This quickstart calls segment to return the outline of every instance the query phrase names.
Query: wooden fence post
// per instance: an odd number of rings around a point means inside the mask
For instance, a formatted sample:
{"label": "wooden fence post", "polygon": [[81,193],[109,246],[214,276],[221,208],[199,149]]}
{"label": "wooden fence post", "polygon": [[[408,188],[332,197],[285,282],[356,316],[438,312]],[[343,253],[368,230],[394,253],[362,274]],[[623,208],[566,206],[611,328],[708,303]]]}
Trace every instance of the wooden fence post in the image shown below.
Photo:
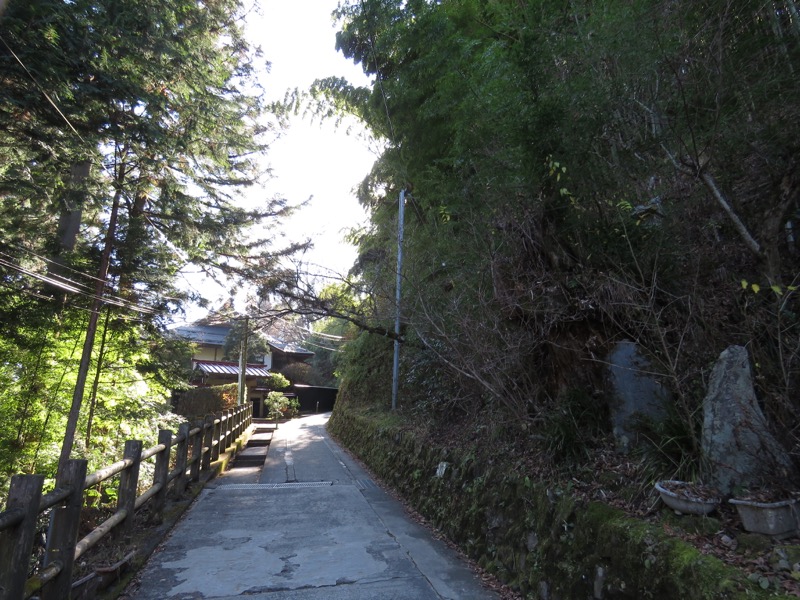
{"label": "wooden fence post", "polygon": [[200,477],[200,470],[202,454],[203,442],[204,438],[203,421],[196,421],[194,427],[200,430],[194,436],[191,455],[192,461],[190,472],[190,481],[193,482],[199,481]]}
{"label": "wooden fence post", "polygon": [[56,562],[60,563],[61,568],[57,576],[44,586],[41,595],[41,600],[60,600],[70,597],[75,549],[77,539],[88,460],[69,460],[60,478],[56,483],[58,488],[70,488],[71,492],[62,505],[52,509],[44,563],[44,567]]}
{"label": "wooden fence post", "polygon": [[166,448],[157,454],[155,464],[153,481],[154,485],[161,485],[160,489],[152,501],[153,502],[150,517],[150,521],[155,524],[159,524],[162,522],[163,510],[166,504],[168,485],[169,465],[171,452],[172,432],[169,430],[159,430],[158,444],[162,445]]}
{"label": "wooden fence post", "polygon": [[125,509],[127,514],[119,529],[120,533],[128,534],[132,531],[134,523],[135,504],[137,493],[142,450],[143,446],[143,442],[139,440],[129,440],[125,442],[123,460],[132,460],[132,465],[123,470],[120,474],[117,509]]}
{"label": "wooden fence post", "polygon": [[201,468],[204,472],[209,470],[212,456],[214,424],[214,419],[213,415],[208,415],[205,420],[203,434],[203,447],[201,461]]}
{"label": "wooden fence post", "polygon": [[186,470],[188,449],[190,425],[188,422],[180,424],[178,432],[178,443],[176,453],[176,464],[177,476],[174,485],[174,491],[175,497],[181,497],[185,491],[187,483]]}
{"label": "wooden fence post", "polygon": [[0,598],[15,600],[22,599],[36,530],[38,511],[44,480],[43,475],[14,475],[11,480],[6,510],[21,513],[21,521],[16,525],[0,532]]}
{"label": "wooden fence post", "polygon": [[231,444],[232,430],[232,417],[231,419],[232,411],[230,410],[225,410],[223,413],[223,441],[222,445],[221,452],[225,452]]}
{"label": "wooden fence post", "polygon": [[215,461],[219,458],[220,452],[222,425],[222,417],[215,416],[214,419],[213,433],[212,438],[213,438],[212,445],[211,461]]}

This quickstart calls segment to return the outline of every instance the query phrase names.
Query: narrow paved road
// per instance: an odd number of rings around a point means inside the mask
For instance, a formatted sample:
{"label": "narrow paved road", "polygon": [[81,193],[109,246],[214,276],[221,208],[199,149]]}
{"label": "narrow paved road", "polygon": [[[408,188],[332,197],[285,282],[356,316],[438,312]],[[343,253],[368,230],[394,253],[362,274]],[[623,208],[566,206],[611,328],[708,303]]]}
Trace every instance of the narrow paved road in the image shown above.
{"label": "narrow paved road", "polygon": [[409,519],[401,505],[376,486],[362,469],[328,437],[325,426],[329,415],[314,415],[282,424],[274,434],[264,462],[231,470],[207,488],[161,548],[152,557],[127,597],[137,600],[239,599],[254,600],[344,600],[379,599],[384,600],[497,599],[496,595],[482,587],[472,572],[447,546],[432,538],[427,530]]}

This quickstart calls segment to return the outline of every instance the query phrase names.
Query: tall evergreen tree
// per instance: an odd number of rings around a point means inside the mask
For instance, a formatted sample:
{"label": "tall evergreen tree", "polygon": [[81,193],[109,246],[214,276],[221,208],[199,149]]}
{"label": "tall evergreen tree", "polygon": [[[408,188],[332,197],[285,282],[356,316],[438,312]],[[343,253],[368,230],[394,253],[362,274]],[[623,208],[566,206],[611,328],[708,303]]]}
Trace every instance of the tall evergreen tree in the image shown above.
{"label": "tall evergreen tree", "polygon": [[[119,2],[115,0],[39,0],[11,3],[0,21],[0,147],[4,157],[0,172],[0,250],[3,263],[2,318],[9,350],[54,332],[52,322],[76,324],[90,304],[98,289],[115,315],[109,322],[118,333],[152,341],[156,353],[166,317],[179,308],[186,295],[176,285],[180,271],[190,264],[229,284],[274,270],[279,256],[293,249],[273,247],[271,236],[276,220],[288,213],[284,200],[266,199],[254,209],[245,209],[239,200],[264,174],[260,162],[275,120],[269,114],[253,75],[260,54],[249,46],[242,34],[243,5],[237,0]],[[98,287],[93,279],[104,256],[108,263],[108,280]],[[28,361],[5,365],[12,378],[29,369]],[[20,406],[42,404],[32,384],[29,399],[16,398]],[[32,329],[24,330],[14,322],[23,313]],[[141,357],[141,369],[153,370],[152,358]]]}

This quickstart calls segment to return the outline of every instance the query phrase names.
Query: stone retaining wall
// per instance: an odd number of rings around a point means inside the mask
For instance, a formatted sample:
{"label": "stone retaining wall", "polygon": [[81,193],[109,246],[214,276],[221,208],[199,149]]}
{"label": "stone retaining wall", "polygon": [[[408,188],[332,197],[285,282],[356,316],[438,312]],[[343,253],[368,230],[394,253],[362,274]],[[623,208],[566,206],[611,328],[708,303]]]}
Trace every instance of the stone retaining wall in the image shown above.
{"label": "stone retaining wall", "polygon": [[673,537],[666,535],[661,527],[625,516],[624,512],[601,503],[578,503],[570,493],[530,479],[498,464],[478,464],[466,449],[457,454],[421,444],[410,435],[382,425],[341,405],[336,408],[328,426],[332,434],[380,477],[483,567],[528,597],[544,600],[601,599],[669,599],[776,598],[748,580],[743,573]]}

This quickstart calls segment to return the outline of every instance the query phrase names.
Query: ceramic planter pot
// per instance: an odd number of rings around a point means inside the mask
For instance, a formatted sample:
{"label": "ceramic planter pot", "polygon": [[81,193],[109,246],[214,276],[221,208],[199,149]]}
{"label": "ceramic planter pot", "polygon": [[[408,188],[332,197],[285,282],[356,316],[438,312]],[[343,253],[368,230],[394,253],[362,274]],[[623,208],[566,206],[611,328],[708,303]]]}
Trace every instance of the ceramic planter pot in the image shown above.
{"label": "ceramic planter pot", "polygon": [[800,528],[797,500],[793,499],[775,502],[760,502],[742,499],[732,499],[728,502],[736,507],[744,527],[747,531],[775,536],[782,536],[792,534]]}
{"label": "ceramic planter pot", "polygon": [[685,482],[670,480],[655,483],[655,487],[664,503],[678,514],[683,514],[706,515],[710,513],[721,503],[719,497],[708,498],[693,494],[691,490],[692,485]]}

